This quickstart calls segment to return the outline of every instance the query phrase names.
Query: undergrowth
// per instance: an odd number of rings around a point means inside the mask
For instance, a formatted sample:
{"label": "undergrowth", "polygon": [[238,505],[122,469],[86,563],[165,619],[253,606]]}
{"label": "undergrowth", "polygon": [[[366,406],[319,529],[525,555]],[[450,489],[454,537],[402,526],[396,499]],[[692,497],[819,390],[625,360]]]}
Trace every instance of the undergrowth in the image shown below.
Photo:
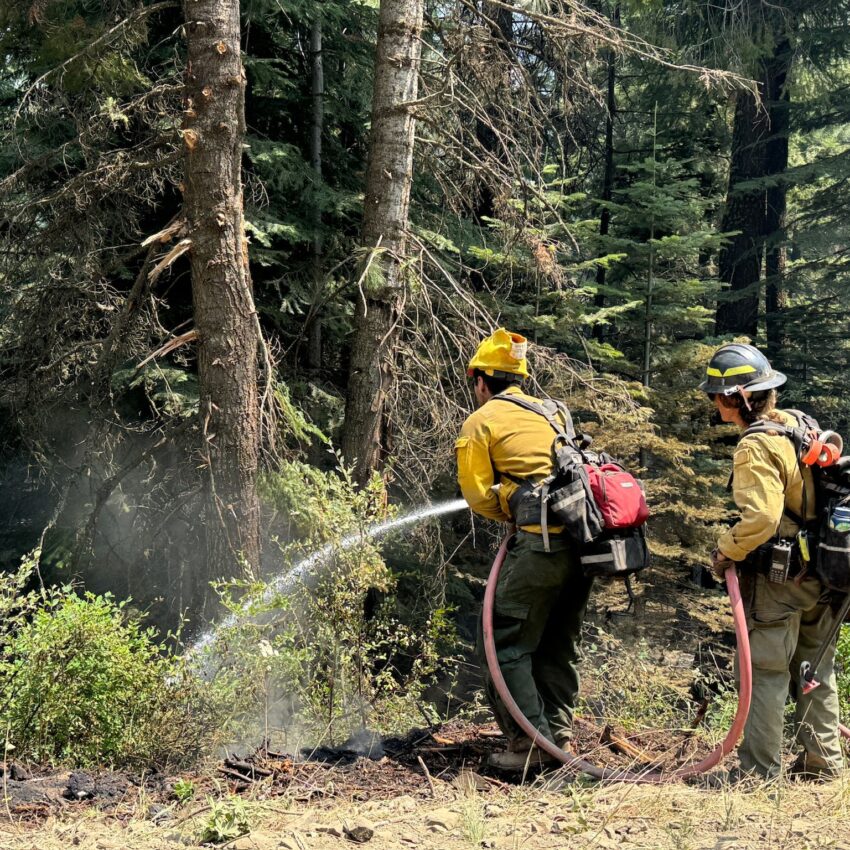
{"label": "undergrowth", "polygon": [[[326,472],[292,461],[263,479],[263,498],[275,513],[271,524],[279,530],[277,576],[219,584],[220,598],[233,616],[208,648],[204,665],[215,673],[212,685],[234,705],[233,724],[244,740],[282,740],[284,745],[338,743],[358,733],[365,747],[370,733],[404,733],[423,720],[422,695],[443,662],[452,634],[446,610],[421,590],[416,598],[399,595],[400,573],[390,569],[367,530],[391,517],[382,483],[377,476],[367,488],[357,488],[347,473]],[[409,558],[410,569],[416,567],[416,557]]]}
{"label": "undergrowth", "polygon": [[199,681],[187,675],[182,659],[163,647],[157,632],[143,626],[140,615],[110,596],[79,592],[72,586],[42,587],[37,580],[37,557],[28,557],[15,573],[0,575],[0,734],[5,735],[5,748],[20,759],[44,763],[89,766],[107,764],[142,768],[176,766],[193,761],[215,744],[220,714]]}
{"label": "undergrowth", "polygon": [[[428,713],[421,698],[454,645],[449,616],[438,595],[425,593],[428,546],[396,546],[396,570],[390,570],[367,529],[391,517],[379,478],[360,490],[349,477],[292,462],[263,479],[264,496],[277,532],[278,575],[227,582],[217,588],[225,608],[232,614],[204,651],[175,654],[179,636],[163,636],[143,624],[142,615],[114,597],[83,592],[72,586],[44,587],[39,577],[37,552],[14,573],[0,576],[0,734],[17,758],[41,763],[156,768],[177,767],[196,761],[226,742],[256,746],[283,737],[283,744],[340,742],[355,733],[405,733]],[[419,594],[399,593],[399,584],[418,587]]]}

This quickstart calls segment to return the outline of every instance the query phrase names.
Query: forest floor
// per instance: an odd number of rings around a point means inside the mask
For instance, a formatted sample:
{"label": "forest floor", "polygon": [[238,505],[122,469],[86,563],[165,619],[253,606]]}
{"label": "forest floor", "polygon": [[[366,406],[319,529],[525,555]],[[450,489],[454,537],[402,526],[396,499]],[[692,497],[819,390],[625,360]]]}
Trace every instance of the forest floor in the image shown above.
{"label": "forest floor", "polygon": [[[12,771],[2,778],[5,805],[0,807],[1,850],[126,850],[176,850],[201,843],[214,830],[223,838],[235,820],[250,832],[218,844],[231,850],[339,850],[360,842],[376,849],[438,850],[476,847],[516,850],[520,848],[723,850],[775,848],[850,850],[850,775],[825,784],[783,782],[749,789],[677,782],[660,786],[596,782],[561,769],[507,777],[487,767],[487,754],[504,745],[494,725],[460,716],[443,724],[379,743],[368,756],[344,748],[323,748],[297,756],[261,751],[216,764],[210,771],[192,777],[194,798],[180,804],[174,800],[173,777],[137,778],[105,772],[97,776],[79,772],[43,775]],[[583,688],[585,695],[576,730],[576,749],[593,762],[610,766],[671,768],[706,754],[728,723],[716,682],[729,679],[732,650],[731,621],[723,594],[697,589],[671,570],[657,572],[643,586],[635,616],[618,616],[624,602],[619,586],[598,587],[588,619]],[[720,711],[711,734],[712,711]],[[681,723],[670,722],[681,711]]]}

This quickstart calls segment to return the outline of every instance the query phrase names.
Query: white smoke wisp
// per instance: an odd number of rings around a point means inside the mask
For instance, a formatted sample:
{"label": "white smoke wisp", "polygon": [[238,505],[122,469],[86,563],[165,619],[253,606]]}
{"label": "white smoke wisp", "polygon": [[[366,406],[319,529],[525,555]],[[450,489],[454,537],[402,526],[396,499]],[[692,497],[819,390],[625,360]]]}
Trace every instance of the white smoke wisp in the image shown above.
{"label": "white smoke wisp", "polygon": [[[327,544],[296,564],[289,570],[275,577],[270,583],[263,597],[265,603],[278,594],[285,594],[292,591],[297,582],[313,574],[316,569],[324,564],[335,552],[347,550],[366,539],[376,539],[398,528],[415,523],[426,518],[435,517],[459,511],[466,507],[466,501],[460,498],[422,507],[402,516],[376,524],[365,530],[352,533],[341,540]],[[191,655],[200,654],[212,645],[219,631],[231,628],[244,616],[246,612],[236,612],[231,614],[218,624],[206,631],[186,652]]]}

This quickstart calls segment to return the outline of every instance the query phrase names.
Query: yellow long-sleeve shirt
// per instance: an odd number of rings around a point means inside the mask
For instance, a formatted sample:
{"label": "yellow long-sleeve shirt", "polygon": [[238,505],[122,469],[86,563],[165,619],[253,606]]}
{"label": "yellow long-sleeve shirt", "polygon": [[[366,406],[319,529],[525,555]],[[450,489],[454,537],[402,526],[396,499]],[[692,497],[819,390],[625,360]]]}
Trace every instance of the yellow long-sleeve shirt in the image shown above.
{"label": "yellow long-sleeve shirt", "polygon": [[[552,445],[555,433],[545,418],[515,404],[493,398],[479,408],[466,419],[456,442],[456,452],[459,484],[464,497],[474,512],[489,519],[505,522],[512,520],[509,504],[511,497],[519,485],[505,475],[510,475],[520,479],[545,477],[553,470]],[[541,404],[540,399],[522,393],[518,387],[512,386],[504,392]],[[539,532],[539,525],[523,527],[526,531]],[[501,485],[497,491],[492,489],[497,482]]]}
{"label": "yellow long-sleeve shirt", "polygon": [[[802,517],[804,485],[808,497],[806,501],[806,520],[816,517],[815,494],[811,470],[801,471],[793,444],[785,435],[760,433],[743,437],[736,448],[733,461],[732,495],[741,515],[737,523],[720,536],[717,547],[727,558],[736,561],[743,561],[747,555],[779,533],[783,537],[792,538],[800,528],[782,512],[787,508]],[[787,425],[796,426],[796,418],[784,411],[777,411]]]}

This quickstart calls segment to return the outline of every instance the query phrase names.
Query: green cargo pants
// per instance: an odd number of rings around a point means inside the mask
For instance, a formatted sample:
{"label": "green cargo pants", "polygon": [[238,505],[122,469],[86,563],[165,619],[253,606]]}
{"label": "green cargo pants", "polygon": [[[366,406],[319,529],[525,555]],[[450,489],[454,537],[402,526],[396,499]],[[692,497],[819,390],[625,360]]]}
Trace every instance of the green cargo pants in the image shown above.
{"label": "green cargo pants", "polygon": [[[578,645],[592,580],[584,577],[573,542],[561,537],[551,537],[549,553],[545,552],[541,536],[520,531],[516,535],[507,554],[496,589],[494,611],[494,642],[501,670],[509,690],[521,710],[541,735],[552,741],[560,741],[570,735],[574,707],[579,688]],[[520,741],[525,735],[510,715],[496,691],[487,669],[483,646],[483,634],[479,620],[479,653],[483,667],[486,693],[499,726],[510,742]]]}
{"label": "green cargo pants", "polygon": [[799,668],[803,660],[812,660],[833,622],[833,613],[825,600],[823,587],[817,579],[806,579],[798,585],[791,580],[781,584],[768,581],[765,575],[744,576],[745,600],[749,597],[747,617],[753,669],[752,703],[739,753],[742,769],[771,779],[780,774],[784,711],[789,692],[796,699],[795,738],[815,763],[825,763],[831,770],[840,771],[843,763],[838,731],[839,707],[834,669],[834,646],[830,647],[818,667],[818,679],[822,684],[806,696],[799,692]]}

